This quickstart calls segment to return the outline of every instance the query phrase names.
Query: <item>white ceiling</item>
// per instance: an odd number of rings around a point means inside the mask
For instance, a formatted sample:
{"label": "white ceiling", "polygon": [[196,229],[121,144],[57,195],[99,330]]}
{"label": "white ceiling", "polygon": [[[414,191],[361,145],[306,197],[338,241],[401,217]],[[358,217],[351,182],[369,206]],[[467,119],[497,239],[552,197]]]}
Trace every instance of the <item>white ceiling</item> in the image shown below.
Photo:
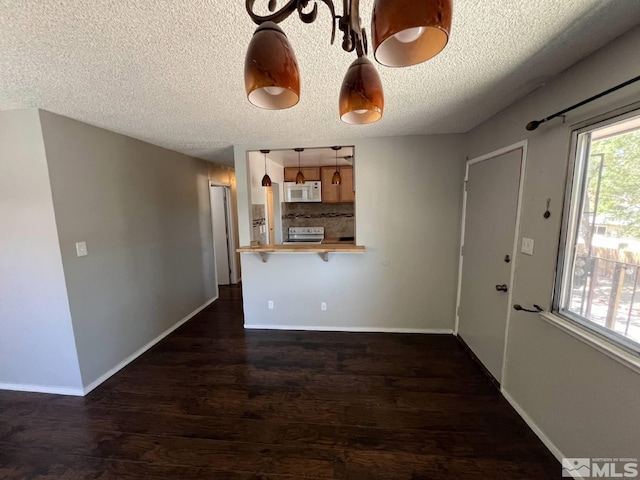
{"label": "white ceiling", "polygon": [[[385,117],[375,125],[349,126],[339,120],[337,105],[341,80],[355,56],[330,43],[330,18],[328,10],[320,1],[318,21],[306,26],[295,15],[281,23],[297,54],[302,77],[302,99],[295,108],[283,111],[264,111],[251,106],[245,98],[243,75],[244,54],[255,27],[246,13],[244,0],[37,0],[1,0],[0,5],[0,109],[38,107],[198,157],[233,164],[232,145],[278,141],[298,146],[309,140],[418,134],[466,132],[570,65],[640,23],[640,0],[455,0],[452,38],[442,54],[426,63],[406,69],[378,68],[385,88],[386,102]],[[368,27],[373,0],[361,0],[363,24]],[[267,0],[256,1],[266,11]]]}

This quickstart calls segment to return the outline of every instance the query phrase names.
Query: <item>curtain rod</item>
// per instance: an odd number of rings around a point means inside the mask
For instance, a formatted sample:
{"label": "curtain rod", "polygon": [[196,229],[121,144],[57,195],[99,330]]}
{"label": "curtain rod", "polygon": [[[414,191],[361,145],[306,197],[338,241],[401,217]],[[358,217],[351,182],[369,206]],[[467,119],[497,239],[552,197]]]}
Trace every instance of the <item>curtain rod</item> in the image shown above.
{"label": "curtain rod", "polygon": [[591,97],[545,118],[541,120],[535,120],[530,122],[526,125],[526,129],[530,131],[536,130],[542,123],[546,122],[584,105],[616,91],[640,80],[640,76],[637,76],[629,80]]}

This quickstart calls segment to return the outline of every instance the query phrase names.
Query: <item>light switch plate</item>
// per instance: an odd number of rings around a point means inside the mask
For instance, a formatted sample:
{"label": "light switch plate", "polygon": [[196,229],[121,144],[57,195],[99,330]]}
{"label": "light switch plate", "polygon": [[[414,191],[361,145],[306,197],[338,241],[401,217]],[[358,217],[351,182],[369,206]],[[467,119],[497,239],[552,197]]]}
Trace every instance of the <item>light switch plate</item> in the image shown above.
{"label": "light switch plate", "polygon": [[77,257],[83,257],[88,255],[87,247],[86,242],[78,242],[77,241],[76,246]]}
{"label": "light switch plate", "polygon": [[90,254],[87,251],[87,242],[77,242],[76,245],[76,253],[77,253],[79,257],[85,257]]}
{"label": "light switch plate", "polygon": [[529,255],[533,255],[534,253],[534,240],[532,239],[523,237],[522,239],[521,252],[524,254]]}

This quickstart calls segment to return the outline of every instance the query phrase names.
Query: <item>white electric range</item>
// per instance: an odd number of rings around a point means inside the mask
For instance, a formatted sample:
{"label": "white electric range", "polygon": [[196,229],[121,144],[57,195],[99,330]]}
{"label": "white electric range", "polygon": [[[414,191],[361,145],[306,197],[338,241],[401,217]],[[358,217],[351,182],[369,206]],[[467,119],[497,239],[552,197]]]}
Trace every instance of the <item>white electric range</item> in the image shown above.
{"label": "white electric range", "polygon": [[324,239],[324,227],[289,227],[288,232],[288,238],[282,243],[286,245],[293,244],[321,244]]}

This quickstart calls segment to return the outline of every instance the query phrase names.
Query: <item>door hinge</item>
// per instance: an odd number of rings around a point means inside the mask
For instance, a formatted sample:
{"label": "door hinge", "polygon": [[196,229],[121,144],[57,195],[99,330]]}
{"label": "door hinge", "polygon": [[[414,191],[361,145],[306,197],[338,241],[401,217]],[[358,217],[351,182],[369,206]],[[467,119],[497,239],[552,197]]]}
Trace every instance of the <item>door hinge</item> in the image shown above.
{"label": "door hinge", "polygon": [[466,179],[464,182],[464,190],[466,193],[467,189],[468,182]]}
{"label": "door hinge", "polygon": [[463,256],[464,254],[464,246],[461,246],[460,255]]}

